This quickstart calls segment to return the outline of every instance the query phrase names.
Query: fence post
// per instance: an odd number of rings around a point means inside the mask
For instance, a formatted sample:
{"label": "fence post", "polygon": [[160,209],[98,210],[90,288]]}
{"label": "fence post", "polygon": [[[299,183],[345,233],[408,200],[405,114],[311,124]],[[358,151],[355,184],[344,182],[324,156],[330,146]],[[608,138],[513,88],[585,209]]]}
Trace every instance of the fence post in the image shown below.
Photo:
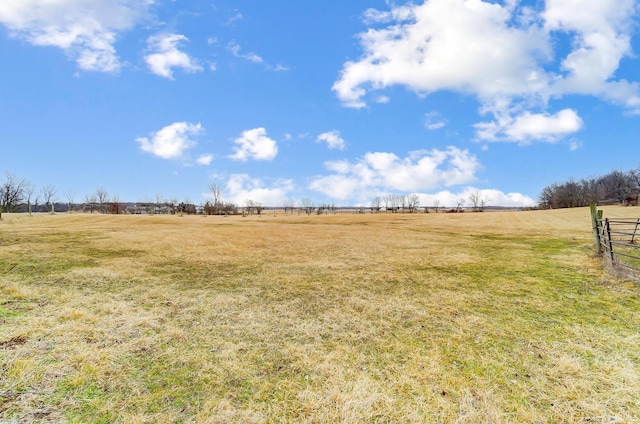
{"label": "fence post", "polygon": [[640,224],[640,219],[638,219],[635,226],[633,235],[632,236],[631,241],[632,245],[634,242],[635,236],[637,232],[638,228],[638,227]]}
{"label": "fence post", "polygon": [[609,220],[607,217],[605,220],[605,229],[606,229],[609,252],[611,262],[614,263],[615,261],[613,248],[611,238],[610,225]]}
{"label": "fence post", "polygon": [[602,218],[602,211],[598,211],[595,204],[590,204],[591,217],[592,221],[592,227],[594,239],[595,247],[598,254],[602,253],[602,248],[600,239],[599,222]]}

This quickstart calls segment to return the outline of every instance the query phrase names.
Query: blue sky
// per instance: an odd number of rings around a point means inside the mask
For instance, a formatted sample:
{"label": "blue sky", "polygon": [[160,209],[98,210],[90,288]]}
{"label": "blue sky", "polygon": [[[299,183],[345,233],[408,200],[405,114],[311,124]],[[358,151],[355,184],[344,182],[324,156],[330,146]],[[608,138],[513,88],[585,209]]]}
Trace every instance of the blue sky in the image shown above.
{"label": "blue sky", "polygon": [[209,184],[221,185],[223,198],[243,206],[248,199],[270,207],[307,198],[318,204],[369,205],[374,197],[389,194],[419,194],[422,206],[454,204],[476,190],[490,205],[521,206],[534,203],[541,189],[551,183],[637,168],[640,164],[640,45],[638,13],[640,2],[631,0],[560,0],[532,1],[430,0],[411,3],[360,0],[325,2],[272,0],[268,2],[149,0],[7,0],[0,2],[0,173],[28,179],[38,188],[53,184],[60,202],[71,193],[77,203],[101,187],[124,202],[161,197],[200,204],[210,199]]}

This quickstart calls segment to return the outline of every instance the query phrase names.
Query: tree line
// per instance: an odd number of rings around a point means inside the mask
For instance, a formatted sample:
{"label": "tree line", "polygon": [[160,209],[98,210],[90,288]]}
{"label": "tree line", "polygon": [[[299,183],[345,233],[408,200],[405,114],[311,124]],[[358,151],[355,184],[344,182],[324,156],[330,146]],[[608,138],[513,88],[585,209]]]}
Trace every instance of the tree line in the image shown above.
{"label": "tree line", "polygon": [[638,205],[638,196],[640,192],[640,168],[629,171],[613,171],[603,176],[587,178],[577,180],[571,179],[562,183],[554,183],[544,188],[540,194],[538,200],[540,208],[548,209],[580,207],[587,206],[591,204],[615,204]]}
{"label": "tree line", "polygon": [[111,195],[102,187],[97,188],[95,192],[85,196],[83,201],[79,206],[75,201],[75,195],[72,191],[68,191],[63,194],[65,201],[60,201],[57,189],[52,185],[46,185],[38,188],[27,179],[18,177],[13,174],[7,172],[4,178],[0,178],[0,213],[5,212],[65,212],[75,210],[79,208],[86,212],[120,213],[120,202],[117,195]]}
{"label": "tree line", "polygon": [[[153,198],[146,199],[126,208],[117,195],[110,194],[103,187],[99,187],[92,193],[85,195],[80,204],[76,203],[73,191],[67,191],[63,193],[66,202],[59,201],[59,194],[53,185],[45,185],[38,189],[30,181],[7,172],[4,178],[0,180],[0,218],[2,212],[63,212],[74,211],[108,213],[200,213],[210,215],[259,214],[263,211],[262,204],[247,198],[243,207],[222,199],[222,185],[215,183],[209,185],[212,200],[198,206],[186,199],[178,204],[178,199],[166,199],[159,193]],[[638,204],[638,196],[640,192],[640,168],[626,172],[613,171],[603,176],[582,179],[577,181],[573,179],[562,183],[554,183],[544,188],[538,198],[540,208],[563,208],[587,206],[592,203],[599,204]],[[387,211],[391,212],[406,211],[410,213],[417,212],[420,207],[420,197],[416,194],[405,195],[388,194],[383,196],[376,196],[371,203],[371,212]],[[305,213],[325,213],[337,210],[334,204],[315,204],[309,197],[297,201],[290,199],[285,200],[283,206],[286,214],[296,209]],[[490,199],[483,198],[477,190],[468,197],[468,208],[474,211],[483,211]],[[449,211],[462,212],[466,199],[458,198],[456,208]],[[433,209],[439,211],[439,200],[434,200]]]}
{"label": "tree line", "polygon": [[[176,198],[168,199],[159,194],[134,203],[125,203],[121,202],[118,195],[110,194],[104,187],[99,187],[93,192],[86,195],[77,203],[73,192],[68,191],[63,194],[66,201],[61,202],[57,189],[52,184],[38,188],[27,179],[18,177],[11,173],[7,172],[3,179],[0,175],[0,219],[3,212],[67,212],[105,213],[116,214],[122,213],[141,214],[195,214],[216,215],[261,214],[264,209],[261,203],[247,198],[242,206],[222,198],[222,185],[215,183],[210,183],[209,188],[212,200],[198,206],[187,199],[179,202]],[[332,204],[321,204],[316,206],[312,199],[304,198],[297,202],[292,199],[284,200],[285,213],[291,213],[295,208],[308,214],[335,211],[336,207]]]}
{"label": "tree line", "polygon": [[[261,214],[264,209],[261,203],[247,198],[242,206],[222,199],[223,187],[217,183],[209,183],[210,200],[198,206],[186,199],[180,202],[176,198],[168,199],[159,194],[134,203],[122,203],[118,195],[110,193],[103,187],[98,187],[94,192],[87,194],[77,203],[73,191],[67,191],[62,194],[65,201],[60,201],[61,196],[52,184],[38,188],[28,180],[7,172],[3,179],[0,175],[0,218],[2,212],[65,212],[153,214],[195,214],[216,215]],[[373,213],[386,212],[418,212],[420,205],[420,196],[416,194],[403,195],[391,193],[381,196],[377,196],[372,200],[370,208]],[[305,197],[297,201],[293,199],[285,199],[282,206],[286,215],[292,213],[319,214],[336,213],[337,207],[332,203],[324,203],[316,204],[311,198]],[[481,196],[480,192],[476,191],[468,196],[469,209],[483,212],[489,200]],[[466,199],[459,198],[455,209],[448,212],[462,212]],[[440,201],[435,199],[432,208],[437,212],[440,207]],[[427,213],[429,207],[422,206]],[[361,213],[365,208],[359,207]]]}

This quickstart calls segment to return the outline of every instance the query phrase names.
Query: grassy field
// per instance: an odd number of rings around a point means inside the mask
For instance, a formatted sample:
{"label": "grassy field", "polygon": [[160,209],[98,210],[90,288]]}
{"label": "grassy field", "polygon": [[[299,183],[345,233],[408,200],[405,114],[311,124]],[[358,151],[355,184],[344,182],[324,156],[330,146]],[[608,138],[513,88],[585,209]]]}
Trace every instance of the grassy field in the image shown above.
{"label": "grassy field", "polygon": [[[40,215],[3,215],[0,225],[0,420],[20,422],[225,423],[483,423],[625,423],[640,422],[640,287],[603,273],[600,261],[593,256],[589,209],[551,211],[426,214],[229,217],[176,216]],[[609,208],[604,216],[640,216],[640,208]]]}

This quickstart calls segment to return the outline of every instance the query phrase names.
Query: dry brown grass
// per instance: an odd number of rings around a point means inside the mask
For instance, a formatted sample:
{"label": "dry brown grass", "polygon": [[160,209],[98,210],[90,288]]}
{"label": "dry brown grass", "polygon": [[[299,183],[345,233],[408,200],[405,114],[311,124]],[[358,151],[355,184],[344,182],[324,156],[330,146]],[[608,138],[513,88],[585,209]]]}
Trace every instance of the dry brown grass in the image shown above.
{"label": "dry brown grass", "polygon": [[[449,214],[214,217],[67,215],[3,215],[0,236],[0,419],[21,421],[258,423],[265,422],[471,422],[640,422],[640,291],[633,284],[605,275],[590,249],[591,235],[588,209],[575,210]],[[637,216],[639,208],[605,208],[605,216]]]}

